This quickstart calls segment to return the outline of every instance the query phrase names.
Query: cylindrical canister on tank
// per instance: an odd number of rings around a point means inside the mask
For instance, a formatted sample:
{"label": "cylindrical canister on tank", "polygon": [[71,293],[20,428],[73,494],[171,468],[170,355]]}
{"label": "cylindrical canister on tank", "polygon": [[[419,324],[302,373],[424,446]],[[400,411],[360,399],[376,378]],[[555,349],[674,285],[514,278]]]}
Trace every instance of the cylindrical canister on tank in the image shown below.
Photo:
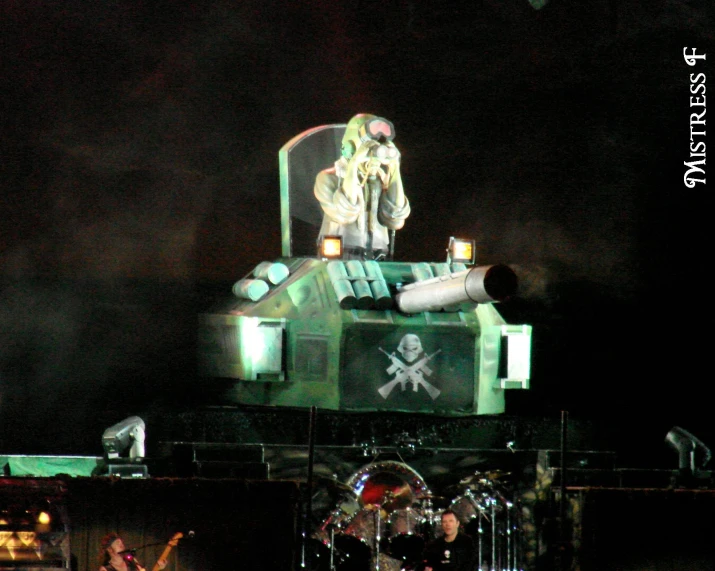
{"label": "cylindrical canister on tank", "polygon": [[264,281],[260,279],[243,279],[238,281],[233,285],[232,290],[235,296],[255,302],[261,299],[270,289],[269,285]]}
{"label": "cylindrical canister on tank", "polygon": [[[446,263],[436,263],[432,265],[432,269],[435,276],[436,277],[448,276],[454,272],[466,270],[466,266],[462,263],[454,264],[450,268],[450,264]],[[462,304],[454,304],[443,307],[443,311],[448,312],[454,312],[458,311],[462,308]],[[456,266],[462,266],[455,269]]]}
{"label": "cylindrical canister on tank", "polygon": [[290,274],[288,267],[284,264],[279,262],[269,262],[265,261],[257,265],[253,272],[254,277],[265,280],[275,285],[282,283]]}
{"label": "cylindrical canister on tank", "polygon": [[352,278],[352,283],[357,299],[356,309],[368,309],[374,307],[374,299],[368,282],[364,279],[354,279],[357,278],[363,278],[367,277],[366,273],[361,261],[357,260],[350,260],[345,263],[348,274]]}
{"label": "cylindrical canister on tank", "polygon": [[433,278],[434,276],[430,265],[424,262],[412,264],[412,271],[414,278],[416,282]]}
{"label": "cylindrical canister on tank", "polygon": [[454,272],[451,270],[450,265],[446,263],[433,263],[432,266],[432,271],[435,277],[444,276]]}
{"label": "cylindrical canister on tank", "polygon": [[376,261],[366,261],[363,263],[367,276],[372,279],[369,282],[377,308],[382,310],[391,308],[393,304],[391,295],[379,265]]}
{"label": "cylindrical canister on tank", "polygon": [[348,278],[348,274],[343,262],[337,261],[327,263],[327,271],[332,285],[337,297],[339,305],[342,309],[352,309],[356,307],[357,299],[351,283]]}

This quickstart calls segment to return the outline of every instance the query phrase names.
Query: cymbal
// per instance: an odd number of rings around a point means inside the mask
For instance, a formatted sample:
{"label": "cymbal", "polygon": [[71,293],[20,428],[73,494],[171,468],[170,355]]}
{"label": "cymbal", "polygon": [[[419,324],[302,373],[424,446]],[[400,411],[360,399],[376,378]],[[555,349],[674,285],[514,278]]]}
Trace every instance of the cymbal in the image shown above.
{"label": "cymbal", "polygon": [[477,472],[459,481],[461,485],[482,484],[480,485],[488,484],[507,477],[512,473],[499,470],[493,470],[486,472]]}
{"label": "cymbal", "polygon": [[417,501],[438,500],[448,500],[449,498],[440,495],[436,495],[432,493],[426,493],[419,495],[416,499]]}
{"label": "cymbal", "polygon": [[322,520],[333,515],[336,510],[345,516],[349,516],[355,513],[359,508],[359,501],[357,496],[352,488],[333,479],[325,477],[318,477],[314,483],[312,499],[312,506],[316,515]]}
{"label": "cymbal", "polygon": [[451,503],[451,498],[445,496],[437,495],[431,493],[423,494],[416,498],[417,502],[421,503],[423,508],[424,508],[427,503],[431,503],[433,508],[438,508],[445,507]]}
{"label": "cymbal", "polygon": [[383,495],[381,505],[384,510],[389,513],[397,509],[403,509],[411,506],[414,502],[414,498],[411,487],[407,483],[402,486],[386,490]]}
{"label": "cymbal", "polygon": [[387,481],[380,481],[377,478],[376,481],[367,481],[362,493],[362,498],[365,505],[379,505],[383,511],[389,513],[397,509],[409,508],[414,502],[414,498],[412,489],[408,483],[394,483]]}
{"label": "cymbal", "polygon": [[356,496],[355,491],[348,485],[329,477],[320,476],[314,479],[317,487],[324,487],[329,491],[336,494],[345,494],[349,496]]}

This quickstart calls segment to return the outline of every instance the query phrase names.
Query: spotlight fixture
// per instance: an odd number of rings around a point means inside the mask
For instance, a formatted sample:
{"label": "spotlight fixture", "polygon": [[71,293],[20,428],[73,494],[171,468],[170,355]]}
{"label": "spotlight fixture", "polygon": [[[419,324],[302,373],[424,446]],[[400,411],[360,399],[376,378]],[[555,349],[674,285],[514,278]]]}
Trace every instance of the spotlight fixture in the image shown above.
{"label": "spotlight fixture", "polygon": [[135,460],[145,457],[145,424],[143,420],[137,416],[132,416],[106,429],[102,438],[102,445],[109,459],[114,459],[119,458],[121,454],[128,450],[128,455],[130,459]]}
{"label": "spotlight fixture", "polygon": [[665,441],[678,452],[679,462],[679,470],[682,472],[688,472],[695,474],[697,470],[705,467],[711,458],[711,451],[702,441],[686,430],[680,427],[675,426],[666,434]]}
{"label": "spotlight fixture", "polygon": [[448,249],[447,263],[455,263],[474,264],[475,258],[475,240],[469,240],[450,237]]}
{"label": "spotlight fixture", "polygon": [[341,236],[323,236],[320,247],[320,255],[322,259],[341,259],[343,255],[342,238]]}
{"label": "spotlight fixture", "polygon": [[[107,457],[112,462],[108,464],[108,475],[124,478],[144,478],[148,476],[148,470],[146,465],[140,463],[145,455],[145,422],[137,416],[132,416],[106,429],[102,438],[102,444]],[[128,457],[119,457],[127,452]]]}

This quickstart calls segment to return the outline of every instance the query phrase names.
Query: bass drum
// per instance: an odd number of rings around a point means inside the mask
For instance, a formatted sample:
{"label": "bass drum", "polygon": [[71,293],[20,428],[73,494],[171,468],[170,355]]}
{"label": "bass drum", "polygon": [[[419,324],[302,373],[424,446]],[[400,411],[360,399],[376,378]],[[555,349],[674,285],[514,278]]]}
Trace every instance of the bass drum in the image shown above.
{"label": "bass drum", "polygon": [[334,534],[334,547],[333,558],[335,566],[338,571],[370,571],[372,551],[370,547],[366,542],[355,536],[341,532]]}
{"label": "bass drum", "polygon": [[377,507],[371,506],[362,509],[355,514],[343,527],[343,532],[347,535],[352,536],[360,540],[373,549],[377,537],[383,536],[385,532],[385,523],[381,512]]}
{"label": "bass drum", "polygon": [[[341,526],[341,533],[335,537],[335,551],[339,550],[346,553],[339,571],[367,570],[375,568],[372,564],[379,548],[381,559],[392,559],[392,564],[397,564],[398,560],[387,556],[389,545],[388,519],[393,512],[400,511],[412,506],[418,498],[429,492],[423,478],[411,467],[401,462],[391,461],[369,463],[353,474],[346,484],[355,495],[361,509]],[[399,549],[409,552],[408,548]]]}
{"label": "bass drum", "polygon": [[372,507],[361,509],[342,525],[340,532],[335,534],[334,538],[335,550],[337,554],[335,558],[337,568],[341,571],[360,571],[369,569],[375,541],[384,531],[384,524],[379,509]]}
{"label": "bass drum", "polygon": [[305,549],[305,568],[309,571],[330,571],[330,542],[327,533],[323,531],[318,531],[311,536],[306,542]]}
{"label": "bass drum", "polygon": [[310,571],[331,571],[330,561],[332,556],[334,569],[338,571],[369,571],[371,559],[371,549],[359,538],[336,531],[333,536],[332,549],[329,532],[322,530],[318,530],[306,541],[305,558],[305,570]]}
{"label": "bass drum", "polygon": [[419,510],[408,508],[397,510],[390,514],[388,521],[388,529],[387,552],[392,558],[400,560],[408,564],[415,564],[420,558],[425,546],[425,539],[422,534],[424,522],[424,518]]}

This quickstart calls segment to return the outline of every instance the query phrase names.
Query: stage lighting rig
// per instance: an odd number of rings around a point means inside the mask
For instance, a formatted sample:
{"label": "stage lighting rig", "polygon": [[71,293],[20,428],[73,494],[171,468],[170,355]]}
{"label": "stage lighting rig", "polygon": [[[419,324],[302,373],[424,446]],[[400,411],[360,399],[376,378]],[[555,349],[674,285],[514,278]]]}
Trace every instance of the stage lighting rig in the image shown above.
{"label": "stage lighting rig", "polygon": [[[146,426],[143,420],[137,416],[132,416],[106,429],[102,437],[102,443],[107,459],[111,461],[108,465],[108,475],[134,478],[147,476],[147,467],[139,462],[145,457],[145,448]],[[121,456],[127,452],[127,457]]]}
{"label": "stage lighting rig", "polygon": [[686,430],[676,425],[666,434],[665,441],[678,452],[679,462],[679,471],[683,474],[697,475],[699,471],[707,465],[711,458],[711,451],[702,441]]}

